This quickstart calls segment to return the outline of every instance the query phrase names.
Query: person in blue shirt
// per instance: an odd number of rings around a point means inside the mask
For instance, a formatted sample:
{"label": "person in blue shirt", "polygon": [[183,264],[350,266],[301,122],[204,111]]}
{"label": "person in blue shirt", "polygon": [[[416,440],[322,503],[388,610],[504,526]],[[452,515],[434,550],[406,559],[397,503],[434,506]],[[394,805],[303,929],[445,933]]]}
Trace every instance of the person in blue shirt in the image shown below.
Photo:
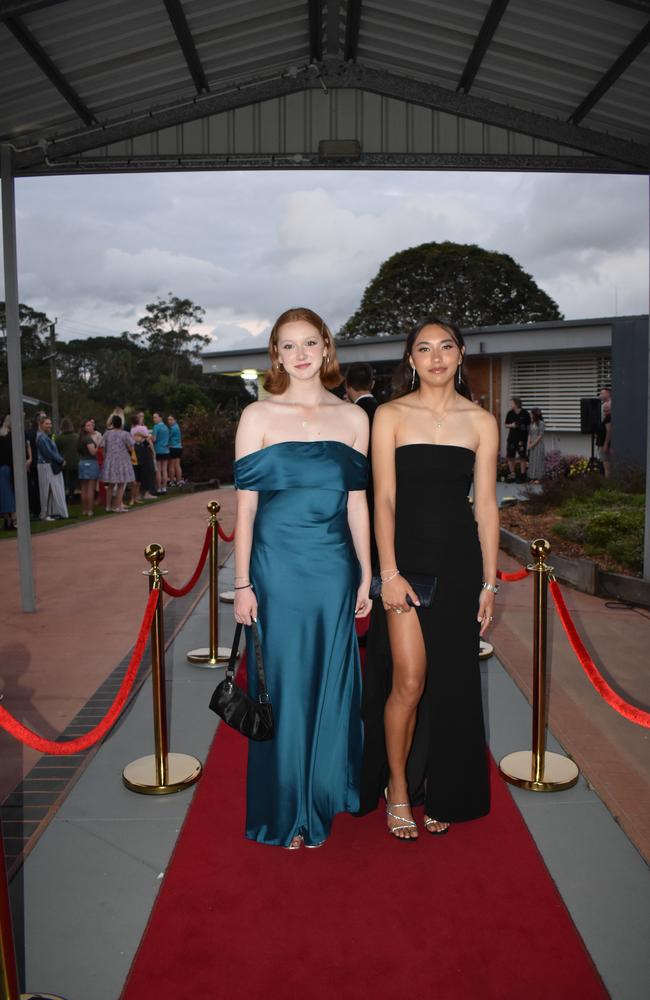
{"label": "person in blue shirt", "polygon": [[168,466],[170,453],[169,442],[169,429],[159,412],[153,413],[153,427],[152,434],[156,459],[158,493],[163,494],[167,492],[168,474]]}
{"label": "person in blue shirt", "polygon": [[169,433],[169,450],[168,473],[170,486],[182,486],[184,482],[181,465],[182,445],[181,431],[180,426],[175,417],[170,414],[167,418],[167,422]]}

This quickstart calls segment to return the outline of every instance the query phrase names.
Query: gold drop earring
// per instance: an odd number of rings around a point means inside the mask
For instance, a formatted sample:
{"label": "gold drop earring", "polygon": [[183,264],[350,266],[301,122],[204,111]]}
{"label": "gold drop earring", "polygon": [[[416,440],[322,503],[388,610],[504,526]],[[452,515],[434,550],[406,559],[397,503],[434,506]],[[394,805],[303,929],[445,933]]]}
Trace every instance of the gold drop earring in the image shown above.
{"label": "gold drop earring", "polygon": [[413,391],[415,387],[415,383],[416,373],[415,367],[412,367],[411,392],[412,391]]}

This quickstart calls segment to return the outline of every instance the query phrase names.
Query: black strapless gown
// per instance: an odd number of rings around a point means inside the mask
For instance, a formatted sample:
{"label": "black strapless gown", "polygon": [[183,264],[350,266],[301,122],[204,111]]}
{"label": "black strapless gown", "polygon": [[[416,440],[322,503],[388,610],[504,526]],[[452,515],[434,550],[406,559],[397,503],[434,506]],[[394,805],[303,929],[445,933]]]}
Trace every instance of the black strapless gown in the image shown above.
{"label": "black strapless gown", "polygon": [[[476,619],[482,580],[482,559],[477,529],[468,496],[475,456],[468,448],[417,443],[396,449],[396,561],[401,571],[437,576],[437,588],[431,608],[416,608],[425,644],[427,664],[426,685],[418,710],[414,740],[406,769],[411,803],[424,804],[427,814],[445,823],[475,819],[489,812],[489,774],[483,715],[479,661],[479,625]],[[392,685],[392,668],[386,616],[380,599],[374,602],[367,642],[363,698],[365,737],[361,790],[361,815],[375,808],[388,779],[383,719],[384,707]]]}

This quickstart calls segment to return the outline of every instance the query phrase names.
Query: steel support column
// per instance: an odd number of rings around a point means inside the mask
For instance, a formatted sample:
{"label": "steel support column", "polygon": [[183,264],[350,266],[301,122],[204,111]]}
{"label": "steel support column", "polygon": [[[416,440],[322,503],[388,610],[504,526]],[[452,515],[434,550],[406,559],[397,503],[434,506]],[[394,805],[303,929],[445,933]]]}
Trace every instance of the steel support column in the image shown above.
{"label": "steel support column", "polygon": [[32,562],[30,519],[25,452],[25,437],[23,411],[23,399],[16,244],[15,193],[13,171],[13,153],[10,146],[3,144],[0,148],[0,169],[2,193],[2,223],[4,266],[7,345],[7,361],[10,404],[12,447],[17,523],[19,566],[22,607],[25,612],[35,612],[35,595]]}
{"label": "steel support column", "polygon": [[[643,580],[650,580],[650,300],[647,305],[649,318],[648,325],[648,404],[645,473],[645,532],[643,540]],[[650,176],[648,182],[648,231],[650,234]],[[649,261],[648,277],[650,280],[650,263]],[[613,447],[616,448],[616,442]]]}

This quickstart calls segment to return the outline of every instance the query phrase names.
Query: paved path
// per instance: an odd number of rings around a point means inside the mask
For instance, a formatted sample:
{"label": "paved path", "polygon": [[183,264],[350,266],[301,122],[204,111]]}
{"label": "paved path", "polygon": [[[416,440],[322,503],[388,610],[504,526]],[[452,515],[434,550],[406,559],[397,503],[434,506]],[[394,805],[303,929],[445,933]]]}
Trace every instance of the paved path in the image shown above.
{"label": "paved path", "polygon": [[[550,727],[646,860],[650,861],[650,730],[633,724],[611,709],[592,687],[569,644],[549,594],[549,671],[550,675],[549,718]],[[562,586],[564,597],[579,633],[601,672],[624,697],[642,707],[650,707],[650,672],[648,668],[650,644],[650,611],[641,609],[637,612],[610,606],[608,601]],[[530,702],[532,695],[532,581],[530,577],[523,581],[503,584],[497,603],[497,614],[491,638],[501,661]],[[502,551],[498,566],[507,572],[521,567]],[[529,749],[530,745],[511,749]]]}
{"label": "paved path", "polygon": [[[122,515],[34,536],[33,547],[39,611],[31,616],[20,611],[16,543],[13,539],[0,544],[2,565],[0,613],[0,655],[5,706],[26,724],[49,738],[61,732],[133,645],[146,600],[144,546],[153,540],[164,543],[170,582],[180,586],[192,572],[200,551],[206,523],[206,504],[214,495],[221,501],[224,527],[230,531],[234,520],[235,492],[231,489],[184,496]],[[618,716],[593,690],[570,648],[555,613],[550,612],[550,724],[557,738],[563,743],[646,859],[650,859],[650,733]],[[597,662],[620,690],[643,707],[650,705],[650,672],[647,668],[650,633],[649,614],[608,608],[605,601],[563,588],[578,629]],[[522,691],[530,700],[532,668],[532,584],[530,580],[502,585],[497,616],[492,636],[498,655]],[[40,756],[0,732],[0,802]],[[510,557],[501,552],[499,564],[504,571],[518,566]]]}
{"label": "paved path", "polygon": [[[146,602],[148,590],[142,571],[149,567],[142,553],[149,542],[162,542],[166,551],[164,565],[174,586],[181,586],[191,574],[200,554],[207,522],[207,501],[219,499],[224,528],[229,533],[234,522],[235,492],[231,489],[189,494],[108,518],[103,518],[33,536],[33,558],[38,610],[32,615],[21,611],[16,540],[0,542],[0,661],[2,668],[3,705],[25,724],[47,738],[56,738],[133,646]],[[5,798],[40,756],[0,730],[0,802]]]}

